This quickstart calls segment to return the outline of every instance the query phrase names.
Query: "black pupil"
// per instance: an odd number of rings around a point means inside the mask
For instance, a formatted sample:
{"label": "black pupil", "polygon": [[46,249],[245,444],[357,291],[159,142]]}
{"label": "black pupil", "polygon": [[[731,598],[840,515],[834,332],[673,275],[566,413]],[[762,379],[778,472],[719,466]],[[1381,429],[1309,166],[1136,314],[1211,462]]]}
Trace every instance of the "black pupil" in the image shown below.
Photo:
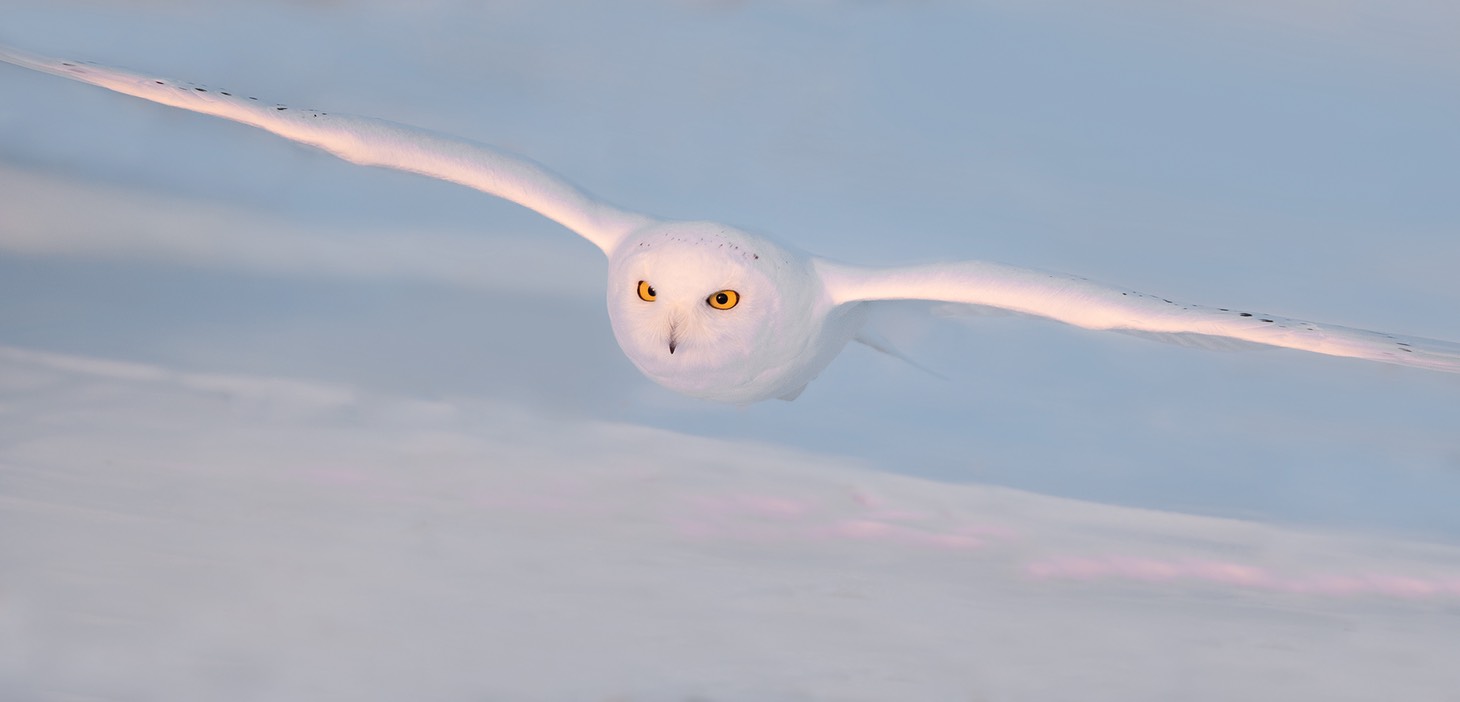
{"label": "black pupil", "polygon": [[648,296],[652,297],[656,296],[656,292],[652,286],[646,286],[646,292]]}
{"label": "black pupil", "polygon": [[718,293],[715,297],[715,301],[719,304],[723,305],[728,303],[729,297],[724,293]]}

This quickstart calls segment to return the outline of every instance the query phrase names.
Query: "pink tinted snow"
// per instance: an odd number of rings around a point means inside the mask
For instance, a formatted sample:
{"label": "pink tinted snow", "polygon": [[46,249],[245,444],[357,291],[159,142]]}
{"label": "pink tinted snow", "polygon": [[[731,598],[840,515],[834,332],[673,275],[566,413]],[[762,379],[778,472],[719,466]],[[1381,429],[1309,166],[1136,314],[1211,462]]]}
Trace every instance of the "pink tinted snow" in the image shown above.
{"label": "pink tinted snow", "polygon": [[1154,583],[1193,582],[1214,584],[1244,589],[1339,597],[1344,596],[1378,596],[1409,599],[1443,596],[1460,597],[1460,576],[1439,578],[1382,573],[1355,575],[1323,574],[1297,576],[1280,574],[1263,567],[1227,561],[1190,559],[1159,559],[1146,557],[1112,556],[1097,557],[1061,556],[1027,563],[1024,570],[1028,576],[1043,580],[1077,580],[1081,581],[1124,580]]}

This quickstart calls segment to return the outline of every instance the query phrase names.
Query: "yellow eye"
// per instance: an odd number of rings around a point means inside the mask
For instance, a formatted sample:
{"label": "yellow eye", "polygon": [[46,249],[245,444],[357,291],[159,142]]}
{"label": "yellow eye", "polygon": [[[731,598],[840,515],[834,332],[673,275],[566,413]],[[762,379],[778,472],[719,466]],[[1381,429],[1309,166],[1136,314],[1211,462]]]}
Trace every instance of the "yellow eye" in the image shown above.
{"label": "yellow eye", "polygon": [[652,302],[656,299],[657,294],[654,288],[646,281],[639,281],[637,291],[640,298],[645,301]]}
{"label": "yellow eye", "polygon": [[722,290],[711,295],[706,299],[707,303],[715,309],[726,310],[733,308],[738,304],[739,299],[739,295],[736,291],[730,290]]}

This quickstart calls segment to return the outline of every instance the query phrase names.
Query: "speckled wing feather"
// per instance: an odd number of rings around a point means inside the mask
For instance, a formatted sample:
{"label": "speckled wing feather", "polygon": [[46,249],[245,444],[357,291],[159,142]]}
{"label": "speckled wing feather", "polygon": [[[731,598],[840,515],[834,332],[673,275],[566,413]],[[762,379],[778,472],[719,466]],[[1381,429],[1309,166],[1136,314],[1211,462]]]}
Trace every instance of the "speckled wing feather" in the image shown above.
{"label": "speckled wing feather", "polygon": [[628,233],[651,222],[650,218],[604,204],[528,160],[506,155],[489,147],[424,130],[377,119],[296,108],[265,102],[251,95],[150,76],[84,62],[55,60],[0,46],[0,60],[98,86],[162,104],[237,121],[328,152],[353,163],[408,171],[461,184],[530,208],[586,238],[607,253]]}
{"label": "speckled wing feather", "polygon": [[1099,284],[1082,278],[975,261],[889,268],[864,268],[817,260],[827,294],[834,303],[898,299],[922,299],[981,305],[1050,318],[1087,329],[1136,331],[1163,334],[1196,334],[1227,338],[1330,355],[1365,359],[1438,371],[1460,373],[1460,344],[1363,330],[1241,310],[1185,304],[1131,290]]}

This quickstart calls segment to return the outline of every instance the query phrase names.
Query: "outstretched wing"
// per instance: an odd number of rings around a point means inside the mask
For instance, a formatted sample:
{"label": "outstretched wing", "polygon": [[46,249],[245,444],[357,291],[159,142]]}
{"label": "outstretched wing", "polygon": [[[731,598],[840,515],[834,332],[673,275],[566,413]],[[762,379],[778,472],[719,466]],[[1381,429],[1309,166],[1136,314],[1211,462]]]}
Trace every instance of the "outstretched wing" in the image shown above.
{"label": "outstretched wing", "polygon": [[1198,334],[1447,372],[1460,373],[1460,344],[1417,337],[1402,336],[1232,309],[1185,304],[1160,297],[1092,282],[1083,278],[976,261],[889,268],[862,268],[820,260],[816,262],[828,295],[836,303],[898,299],[924,299],[981,305],[1046,317],[1088,329],[1137,331],[1164,334]]}
{"label": "outstretched wing", "polygon": [[50,73],[174,107],[217,116],[261,128],[291,140],[317,147],[352,163],[403,170],[458,183],[525,206],[567,227],[609,253],[626,234],[653,221],[648,217],[616,208],[597,200],[539,166],[481,145],[425,130],[376,119],[289,107],[262,101],[249,94],[220,90],[83,62],[55,60],[0,46],[0,60],[35,70]]}

